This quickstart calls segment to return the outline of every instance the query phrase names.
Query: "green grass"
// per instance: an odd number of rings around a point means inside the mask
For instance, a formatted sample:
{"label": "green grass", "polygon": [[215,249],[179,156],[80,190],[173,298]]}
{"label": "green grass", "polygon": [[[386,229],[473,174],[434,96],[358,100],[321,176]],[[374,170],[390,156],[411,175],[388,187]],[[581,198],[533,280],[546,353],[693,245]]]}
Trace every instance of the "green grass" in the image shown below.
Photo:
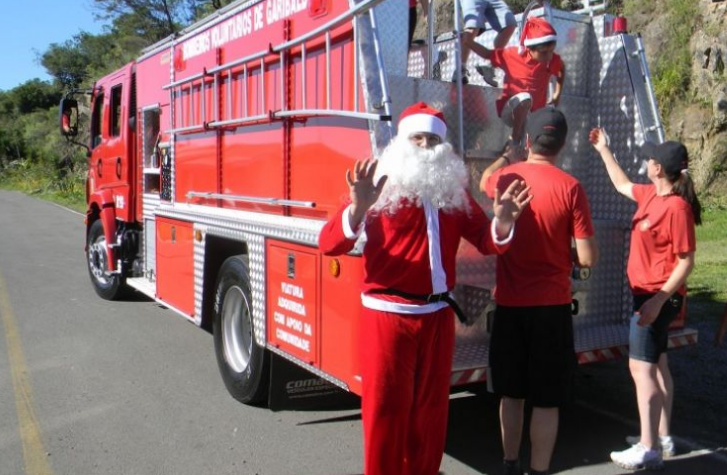
{"label": "green grass", "polygon": [[693,271],[688,280],[689,294],[689,321],[712,321],[715,315],[719,315],[727,299],[727,205],[716,201],[705,204],[702,216],[703,224],[697,227],[697,242],[696,263]]}
{"label": "green grass", "polygon": [[32,165],[23,163],[4,169],[0,175],[0,188],[17,191],[65,206],[79,212],[85,212],[86,207],[85,186],[85,169],[78,170],[63,178],[58,178],[54,170],[49,169],[38,164]]}

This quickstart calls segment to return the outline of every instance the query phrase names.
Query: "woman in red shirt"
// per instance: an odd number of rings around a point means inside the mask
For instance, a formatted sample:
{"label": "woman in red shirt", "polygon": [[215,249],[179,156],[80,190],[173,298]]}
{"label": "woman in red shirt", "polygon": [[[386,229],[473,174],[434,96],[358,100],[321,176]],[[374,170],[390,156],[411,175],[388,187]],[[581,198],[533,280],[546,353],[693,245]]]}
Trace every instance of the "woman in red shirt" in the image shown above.
{"label": "woman in red shirt", "polygon": [[652,184],[635,184],[631,182],[611,153],[605,133],[600,129],[592,129],[589,139],[603,160],[609,176],[617,191],[637,203],[637,209],[632,220],[630,250],[627,271],[634,302],[634,313],[631,319],[629,338],[629,367],[636,389],[641,431],[640,437],[626,438],[633,445],[627,450],[611,453],[612,461],[624,469],[659,468],[663,467],[663,457],[674,455],[674,446],[669,433],[669,427],[673,397],[673,383],[667,361],[668,326],[681,310],[686,292],[686,280],[694,265],[695,241],[695,224],[701,224],[701,208],[688,173],[688,152],[682,143],[670,141],[657,145],[648,141],[641,147],[641,155],[648,160],[647,174]]}

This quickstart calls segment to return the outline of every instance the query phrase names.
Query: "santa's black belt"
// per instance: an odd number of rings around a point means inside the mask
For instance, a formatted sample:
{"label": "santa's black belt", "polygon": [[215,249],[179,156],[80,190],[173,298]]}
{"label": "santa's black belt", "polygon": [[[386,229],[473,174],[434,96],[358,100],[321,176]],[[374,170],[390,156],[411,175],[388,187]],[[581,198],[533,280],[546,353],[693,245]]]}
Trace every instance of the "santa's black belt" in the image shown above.
{"label": "santa's black belt", "polygon": [[436,294],[427,294],[423,295],[417,294],[413,294],[395,289],[378,288],[380,289],[372,289],[367,291],[368,294],[378,294],[393,295],[408,299],[429,303],[445,302],[450,306],[462,324],[467,324],[467,317],[454,299],[450,296],[449,292],[445,292]]}

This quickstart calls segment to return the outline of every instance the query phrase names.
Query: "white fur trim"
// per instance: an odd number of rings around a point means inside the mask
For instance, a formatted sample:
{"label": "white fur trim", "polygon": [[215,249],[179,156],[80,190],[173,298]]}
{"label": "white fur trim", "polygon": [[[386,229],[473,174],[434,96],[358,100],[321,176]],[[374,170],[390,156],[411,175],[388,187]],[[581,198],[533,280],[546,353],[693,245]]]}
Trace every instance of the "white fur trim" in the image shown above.
{"label": "white fur trim", "polygon": [[498,239],[497,229],[498,218],[494,217],[491,223],[490,231],[493,242],[497,245],[500,246],[507,244],[511,241],[514,235],[515,224],[513,224],[508,235],[502,240]]}
{"label": "white fur trim", "polygon": [[352,240],[358,238],[362,231],[363,227],[363,223],[360,223],[356,230],[353,229],[350,224],[350,210],[352,205],[347,206],[342,215],[342,225],[344,236],[348,239]]}
{"label": "white fur trim", "polygon": [[447,291],[447,277],[443,265],[441,254],[441,242],[440,237],[439,214],[438,210],[429,203],[424,203],[424,208],[427,225],[428,245],[429,256],[431,272],[432,292],[434,294],[442,293]]}
{"label": "white fur trim", "polygon": [[381,300],[371,295],[361,294],[362,305],[367,308],[375,310],[401,314],[423,314],[432,313],[448,306],[447,302],[442,302],[428,303],[420,305]]}
{"label": "white fur trim", "polygon": [[526,47],[533,46],[546,43],[553,41],[557,41],[557,35],[547,35],[549,36],[538,37],[529,39],[525,39],[524,44]]}
{"label": "white fur trim", "polygon": [[400,121],[398,127],[398,134],[403,134],[406,138],[415,133],[430,133],[438,135],[444,143],[447,129],[446,124],[439,118],[431,114],[426,114],[425,113],[409,115]]}
{"label": "white fur trim", "polygon": [[531,101],[530,107],[532,107],[532,98],[531,94],[527,92],[521,92],[510,97],[504,106],[501,114],[501,118],[504,123],[509,127],[513,127],[514,117],[514,112],[517,107],[523,102],[529,100]]}

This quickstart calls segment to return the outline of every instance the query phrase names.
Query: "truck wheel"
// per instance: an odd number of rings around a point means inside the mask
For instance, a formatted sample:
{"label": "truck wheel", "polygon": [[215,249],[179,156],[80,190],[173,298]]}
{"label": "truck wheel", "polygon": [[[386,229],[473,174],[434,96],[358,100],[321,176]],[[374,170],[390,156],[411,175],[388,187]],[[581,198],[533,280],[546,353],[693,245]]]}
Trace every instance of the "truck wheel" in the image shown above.
{"label": "truck wheel", "polygon": [[128,294],[129,289],[126,285],[125,278],[118,274],[109,274],[108,269],[107,245],[101,220],[97,220],[92,224],[88,233],[87,242],[87,262],[90,279],[97,294],[102,298],[108,300],[116,300]]}
{"label": "truck wheel", "polygon": [[215,294],[213,331],[216,355],[222,378],[230,394],[242,403],[253,405],[262,403],[267,398],[269,374],[268,359],[264,349],[255,342],[253,331],[252,302],[250,287],[248,266],[241,256],[234,256],[227,259],[223,264],[218,275]]}

